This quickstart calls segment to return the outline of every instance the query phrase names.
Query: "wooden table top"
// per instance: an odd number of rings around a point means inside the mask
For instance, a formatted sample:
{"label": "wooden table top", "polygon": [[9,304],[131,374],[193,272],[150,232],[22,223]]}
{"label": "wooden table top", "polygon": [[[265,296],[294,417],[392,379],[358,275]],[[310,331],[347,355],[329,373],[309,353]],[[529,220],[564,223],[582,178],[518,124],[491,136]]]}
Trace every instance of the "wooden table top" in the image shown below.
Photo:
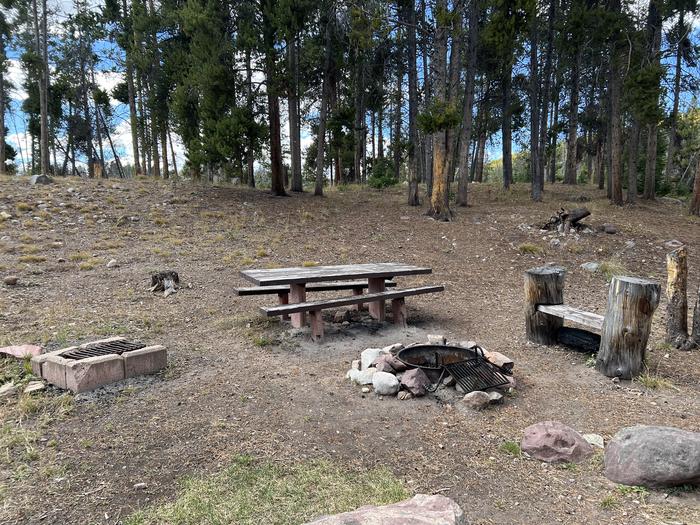
{"label": "wooden table top", "polygon": [[240,272],[242,277],[258,285],[263,286],[286,284],[300,284],[310,282],[332,281],[339,279],[354,279],[387,278],[398,276],[425,274],[431,274],[433,269],[397,263],[372,263],[370,264],[336,265],[332,266],[299,267],[250,270],[244,270]]}

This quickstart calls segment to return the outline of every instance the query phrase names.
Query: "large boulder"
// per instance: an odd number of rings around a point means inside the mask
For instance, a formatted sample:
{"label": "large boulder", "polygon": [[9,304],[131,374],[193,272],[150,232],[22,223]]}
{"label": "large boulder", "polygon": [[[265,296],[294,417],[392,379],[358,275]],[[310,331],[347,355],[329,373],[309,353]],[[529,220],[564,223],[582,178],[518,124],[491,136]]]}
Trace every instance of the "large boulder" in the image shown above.
{"label": "large boulder", "polygon": [[426,395],[431,384],[430,380],[426,374],[422,369],[417,368],[406,371],[401,378],[401,385],[412,394],[417,397]]}
{"label": "large boulder", "polygon": [[35,185],[39,184],[41,185],[45,185],[53,183],[53,179],[50,177],[46,175],[42,174],[43,175],[35,175],[30,177],[29,182],[31,185]]}
{"label": "large boulder", "polygon": [[381,348],[368,348],[361,352],[361,369],[364,370],[372,366],[372,365],[379,356],[389,354],[389,352]]}
{"label": "large boulder", "polygon": [[386,372],[376,372],[372,377],[372,384],[375,393],[379,395],[395,395],[399,391],[400,385],[399,381],[393,374]]}
{"label": "large boulder", "polygon": [[325,516],[308,523],[307,525],[442,525],[466,525],[466,520],[462,511],[458,504],[451,499],[441,495],[432,495],[418,494],[412,498],[395,504],[383,506],[365,506],[353,511],[331,516]]}
{"label": "large boulder", "polygon": [[525,430],[520,449],[536,459],[549,463],[579,463],[593,454],[593,450],[590,444],[575,430],[557,421],[546,421],[529,426]]}
{"label": "large boulder", "polygon": [[650,487],[666,487],[690,484],[700,485],[700,433],[670,427],[648,426],[641,425],[621,429],[605,449],[605,476],[614,482],[629,485],[638,485]]}

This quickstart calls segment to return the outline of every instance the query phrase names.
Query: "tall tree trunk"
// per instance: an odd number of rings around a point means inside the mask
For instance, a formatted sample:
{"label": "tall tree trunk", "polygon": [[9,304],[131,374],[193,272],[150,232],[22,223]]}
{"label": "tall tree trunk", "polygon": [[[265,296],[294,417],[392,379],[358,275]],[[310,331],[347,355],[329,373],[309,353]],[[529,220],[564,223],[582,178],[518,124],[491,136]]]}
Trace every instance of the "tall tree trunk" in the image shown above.
{"label": "tall tree trunk", "polygon": [[486,141],[487,137],[485,132],[482,132],[478,138],[478,144],[476,156],[475,172],[474,176],[474,180],[479,183],[483,182],[483,170],[485,153],[485,149]]}
{"label": "tall tree trunk", "polygon": [[550,149],[551,157],[549,162],[548,181],[552,184],[554,184],[556,180],[557,154],[558,124],[560,95],[557,87],[559,82],[555,82],[555,94],[553,104],[552,127],[555,131],[551,134],[550,145]]}
{"label": "tall tree trunk", "polygon": [[[644,192],[644,198],[650,200],[654,200],[656,193],[655,183],[656,175],[657,146],[658,132],[658,124],[655,122],[650,122],[647,127],[648,131],[647,143]],[[660,50],[661,40],[662,20],[657,0],[650,0],[647,23],[647,30],[649,42],[649,62],[660,67]],[[658,99],[653,102],[658,104]]]}
{"label": "tall tree trunk", "polygon": [[[619,39],[618,30],[613,36],[610,48],[609,69],[609,78],[608,82],[610,101],[611,170],[610,175],[611,199],[614,205],[623,206],[622,179],[622,151],[621,112],[621,83],[620,73],[622,69],[619,65],[617,40]],[[611,9],[614,15],[618,15],[620,11],[620,0],[612,0]]]}
{"label": "tall tree trunk", "polygon": [[300,113],[299,106],[299,71],[298,46],[296,34],[287,42],[288,54],[288,61],[291,74],[290,78],[291,82],[288,88],[288,101],[289,123],[291,169],[292,173],[291,182],[291,191],[296,192],[303,192],[302,177],[301,153]]}
{"label": "tall tree trunk", "polygon": [[163,164],[162,175],[163,179],[169,179],[168,153],[167,148],[167,122],[163,122],[161,125],[161,134],[162,156],[162,166]]}
{"label": "tall tree trunk", "polygon": [[179,178],[175,152],[173,145],[172,138],[169,128],[167,131],[168,140],[170,146],[171,158],[172,156],[173,172],[176,180]]}
{"label": "tall tree trunk", "polygon": [[686,29],[684,19],[685,14],[682,8],[679,15],[678,28],[678,41],[676,45],[675,70],[674,78],[673,105],[670,117],[669,142],[668,146],[664,177],[667,183],[671,180],[675,166],[674,156],[678,144],[677,127],[677,121],[679,108],[682,59],[682,46],[684,41]]}
{"label": "tall tree trunk", "polygon": [[[251,52],[250,48],[247,48],[245,53],[246,71],[246,105],[249,116],[249,118],[253,118],[254,112],[254,101],[252,83],[252,75]],[[247,183],[251,188],[255,188],[254,165],[254,145],[253,138],[249,135],[246,151],[246,175]]]}
{"label": "tall tree trunk", "polygon": [[5,44],[4,35],[0,31],[0,176],[6,175],[6,153],[5,130],[5,97],[4,74],[4,70],[6,58]]}
{"label": "tall tree trunk", "polygon": [[42,174],[49,175],[50,171],[48,115],[48,55],[46,54],[47,44],[47,24],[46,20],[47,16],[46,0],[42,2],[43,11],[41,19],[41,31],[38,11],[37,0],[32,0],[32,8],[35,38],[35,50],[41,62],[41,67],[38,80],[39,84],[40,114],[40,170]]}
{"label": "tall tree trunk", "polygon": [[531,188],[531,197],[533,201],[538,202],[542,200],[542,195],[544,183],[544,178],[540,179],[539,124],[540,126],[540,84],[538,66],[538,29],[537,6],[535,2],[532,9],[530,25],[530,84],[529,88],[530,104],[530,166]]}
{"label": "tall tree trunk", "polygon": [[640,134],[640,128],[638,120],[632,116],[631,127],[628,142],[628,175],[627,182],[628,186],[627,191],[627,203],[634,203],[637,198],[637,188],[638,182],[637,175],[638,149]]}
{"label": "tall tree trunk", "polygon": [[[399,63],[397,66],[397,72],[396,87],[394,107],[394,127],[392,143],[393,157],[393,164],[394,178],[398,181],[400,178],[401,154],[401,141],[402,101],[402,88],[404,71],[402,59],[399,59]],[[401,39],[397,43],[403,50],[403,45]]]}
{"label": "tall tree trunk", "polygon": [[[139,154],[138,129],[138,122],[135,97],[132,42],[130,42],[126,50],[125,63],[125,70],[127,87],[129,111],[129,118],[131,134],[132,147],[134,159],[134,169],[137,176],[142,174],[142,169]],[[126,29],[129,14],[126,0],[122,0],[122,24]]]}
{"label": "tall tree trunk", "polygon": [[[354,134],[355,141],[354,150],[354,172],[355,182],[363,182],[362,166],[364,156],[365,140],[365,98],[364,93],[365,89],[364,82],[364,69],[363,58],[358,46],[355,49],[355,101]],[[383,148],[381,144],[379,147],[381,157],[383,154]]]}
{"label": "tall tree trunk", "polygon": [[576,157],[577,147],[578,116],[580,71],[582,56],[582,46],[579,46],[576,51],[571,71],[570,100],[567,143],[566,160],[564,179],[564,184],[577,184],[577,161]]}
{"label": "tall tree trunk", "polygon": [[402,12],[407,23],[408,69],[409,134],[408,157],[408,205],[417,207],[420,203],[418,192],[418,184],[419,176],[417,151],[418,147],[417,117],[418,111],[418,84],[417,59],[416,24],[415,0],[403,0],[403,7]]}
{"label": "tall tree trunk", "polygon": [[457,205],[466,207],[468,203],[469,168],[470,163],[469,154],[471,144],[473,123],[473,113],[472,108],[474,101],[474,95],[477,61],[479,7],[477,0],[471,0],[469,5],[468,26],[469,33],[467,49],[467,61],[465,79],[465,92],[462,113],[462,125],[460,131],[459,143],[458,182]]}
{"label": "tall tree trunk", "polygon": [[[426,183],[426,192],[429,199],[432,197],[432,183],[433,179],[432,164],[432,138],[428,133],[422,135],[421,161],[421,180]],[[430,77],[428,37],[427,39],[424,34],[421,40],[421,45],[423,97],[423,108],[425,109],[432,98],[432,89]],[[420,22],[423,27],[426,23],[426,0],[420,0]]]}
{"label": "tall tree trunk", "polygon": [[[700,157],[696,161],[696,166],[693,189],[693,195],[690,201],[689,213],[693,215],[700,216]],[[697,310],[696,313],[697,316]]]}
{"label": "tall tree trunk", "polygon": [[[449,152],[447,130],[439,129],[433,133],[433,171],[432,192],[428,214],[436,219],[446,221],[451,219],[451,213],[449,206],[448,156]],[[434,87],[433,91],[434,99],[439,105],[444,105],[447,99],[447,29],[441,16],[436,16],[436,22],[431,70],[434,81]],[[446,9],[446,0],[437,0],[436,5],[436,13],[444,13]]]}
{"label": "tall tree trunk", "polygon": [[556,15],[557,0],[550,0],[548,12],[547,46],[546,45],[544,73],[543,73],[544,83],[539,107],[541,112],[539,130],[540,135],[538,144],[539,150],[539,164],[537,168],[543,191],[544,187],[547,140],[547,125],[549,117],[549,105],[550,105],[553,63],[554,26]]}
{"label": "tall tree trunk", "polygon": [[505,73],[502,79],[502,105],[501,109],[502,113],[502,157],[503,179],[503,185],[505,189],[509,189],[512,181],[513,172],[512,163],[512,123],[511,100],[512,68],[510,64],[506,69]]}
{"label": "tall tree trunk", "polygon": [[331,55],[332,51],[331,46],[331,25],[335,17],[334,11],[331,9],[327,17],[325,25],[325,43],[321,102],[318,131],[317,145],[316,173],[314,195],[319,196],[323,195],[325,141],[327,122],[327,117],[330,95],[330,75]]}
{"label": "tall tree trunk", "polygon": [[[137,73],[136,77],[137,97],[137,105],[139,114],[138,125],[139,141],[141,145],[140,151],[141,153],[141,161],[142,173],[145,175],[150,175],[150,167],[148,159],[147,135],[146,117],[144,107],[145,106],[141,79],[141,75]],[[199,174],[199,170],[195,169],[195,174]]]}

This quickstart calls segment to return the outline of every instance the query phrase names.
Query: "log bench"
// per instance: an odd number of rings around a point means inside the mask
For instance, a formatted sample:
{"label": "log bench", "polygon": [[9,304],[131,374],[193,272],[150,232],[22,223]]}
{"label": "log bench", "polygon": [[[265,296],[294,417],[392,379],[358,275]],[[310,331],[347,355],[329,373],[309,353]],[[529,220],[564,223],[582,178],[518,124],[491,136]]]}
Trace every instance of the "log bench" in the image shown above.
{"label": "log bench", "polygon": [[660,285],[650,280],[624,276],[614,276],[609,286],[605,316],[563,304],[563,292],[565,269],[556,267],[540,267],[525,271],[525,311],[527,339],[535,343],[548,345],[557,343],[565,320],[581,325],[601,336],[596,362],[596,369],[609,377],[619,377],[623,379],[631,379],[641,374],[645,365],[646,348],[651,328],[652,317],[660,299]]}
{"label": "log bench", "polygon": [[366,302],[371,303],[381,301],[391,300],[393,319],[394,323],[401,326],[406,326],[406,316],[405,297],[444,291],[444,286],[434,285],[379,292],[333,299],[286,304],[269,307],[261,307],[262,313],[268,317],[277,316],[286,316],[296,313],[308,312],[311,324],[312,337],[313,341],[319,341],[323,338],[324,332],[322,313],[323,309],[328,309],[351,305],[358,305]]}

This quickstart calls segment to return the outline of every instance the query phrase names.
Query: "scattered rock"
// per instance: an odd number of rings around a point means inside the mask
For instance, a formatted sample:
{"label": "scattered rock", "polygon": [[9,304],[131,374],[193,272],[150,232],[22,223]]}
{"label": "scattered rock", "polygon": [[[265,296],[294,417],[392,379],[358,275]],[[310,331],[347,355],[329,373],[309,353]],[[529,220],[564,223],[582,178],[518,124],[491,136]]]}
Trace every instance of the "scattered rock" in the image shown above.
{"label": "scattered rock", "polygon": [[6,398],[11,396],[15,394],[18,388],[13,382],[9,382],[4,384],[5,385],[0,386],[0,399]]}
{"label": "scattered rock", "polygon": [[346,376],[352,381],[360,385],[364,385],[371,384],[373,375],[377,372],[375,368],[371,368],[360,371],[360,370],[351,369]]}
{"label": "scattered rock", "polygon": [[350,311],[346,309],[342,309],[344,310],[339,310],[335,312],[333,319],[333,322],[336,323],[340,324],[344,322],[349,320],[351,316]]}
{"label": "scattered rock", "polygon": [[12,219],[12,215],[5,211],[1,211],[0,214],[0,219],[4,220],[8,220]]}
{"label": "scattered rock", "polygon": [[476,347],[478,345],[476,341],[469,340],[467,341],[461,341],[459,344],[461,347],[469,349]]}
{"label": "scattered rock", "polygon": [[4,276],[3,283],[6,285],[11,286],[15,286],[18,282],[19,278],[17,276],[13,275],[9,275],[5,277]]}
{"label": "scattered rock", "polygon": [[323,516],[305,525],[346,525],[405,524],[466,525],[463,512],[457,503],[443,495],[432,495],[418,494],[411,499],[385,506],[364,506],[354,511],[330,516]]}
{"label": "scattered rock", "polygon": [[595,434],[583,434],[582,437],[591,445],[598,448],[603,449],[605,447],[604,443],[604,439],[601,435]]}
{"label": "scattered rock", "polygon": [[553,238],[549,241],[549,245],[552,247],[558,247],[561,245],[561,241],[557,238]]}
{"label": "scattered rock", "polygon": [[580,265],[581,268],[592,273],[598,272],[600,267],[600,263],[596,262],[587,262]]}
{"label": "scattered rock", "polygon": [[141,482],[133,485],[133,488],[136,490],[143,490],[147,488],[147,484],[143,482]]}
{"label": "scattered rock", "polygon": [[360,370],[361,362],[360,360],[353,360],[351,364],[351,368],[356,370]]}
{"label": "scattered rock", "polygon": [[492,351],[486,351],[485,356],[488,361],[496,366],[505,372],[510,373],[512,372],[514,366],[514,362],[508,357],[498,352]]}
{"label": "scattered rock", "polygon": [[700,433],[669,427],[639,425],[622,429],[615,436],[605,449],[605,476],[612,481],[627,485],[638,485],[650,487],[667,487],[683,485],[700,485]]}
{"label": "scattered rock", "polygon": [[488,392],[489,399],[489,403],[493,405],[498,404],[502,404],[503,402],[503,396],[501,393],[494,391],[490,391],[492,392]]}
{"label": "scattered rock", "polygon": [[30,177],[29,181],[30,185],[45,185],[52,184],[54,180],[50,177],[46,175],[35,175],[31,177]]}
{"label": "scattered rock", "polygon": [[392,366],[389,361],[394,356],[388,355],[381,355],[374,361],[373,365],[378,371],[391,373],[395,375],[396,371]]}
{"label": "scattered rock", "polygon": [[413,394],[407,391],[400,391],[397,396],[399,400],[409,400],[413,398],[414,397]]}
{"label": "scattered rock", "polygon": [[400,343],[395,343],[395,344],[384,347],[382,350],[386,352],[394,354],[403,349],[404,345]]}
{"label": "scattered rock", "polygon": [[442,385],[446,387],[450,387],[455,386],[456,382],[453,376],[452,376],[448,374],[444,377],[442,384]]}
{"label": "scattered rock", "polygon": [[41,381],[32,381],[28,383],[24,389],[24,393],[26,394],[30,394],[36,392],[41,391],[45,389],[45,384]]}
{"label": "scattered rock", "polygon": [[422,369],[416,368],[407,371],[403,374],[400,381],[402,386],[412,394],[417,397],[423,396],[428,392],[431,382],[425,372]]}
{"label": "scattered rock", "polygon": [[368,393],[370,392],[370,388],[366,386],[364,388],[363,386],[361,390],[362,392],[363,393]]}
{"label": "scattered rock", "polygon": [[448,342],[447,341],[446,337],[443,335],[429,334],[427,338],[429,344],[438,345],[444,345]]}
{"label": "scattered rock", "polygon": [[114,268],[119,266],[119,265],[116,259],[112,259],[107,263],[106,267],[109,268]]}
{"label": "scattered rock", "polygon": [[57,261],[59,263],[65,263],[66,261],[66,259],[64,258],[58,258]]}
{"label": "scattered rock", "polygon": [[521,445],[521,449],[536,459],[549,463],[579,463],[594,453],[591,445],[575,430],[557,421],[545,421],[530,426],[525,429]]}
{"label": "scattered rock", "polygon": [[491,398],[489,394],[485,392],[481,391],[474,391],[465,395],[463,399],[460,402],[461,405],[472,410],[482,410],[491,404]]}
{"label": "scattered rock", "polygon": [[400,384],[398,379],[393,374],[385,372],[376,372],[372,378],[372,383],[375,393],[379,395],[395,395],[399,390]]}
{"label": "scattered rock", "polygon": [[635,241],[629,240],[625,242],[625,249],[631,249],[635,247],[636,245]]}
{"label": "scattered rock", "polygon": [[381,363],[384,363],[390,367],[391,369],[384,370],[392,373],[405,371],[408,368],[406,364],[401,361],[395,356],[391,354],[382,354],[374,361],[373,366],[377,366]]}
{"label": "scattered rock", "polygon": [[366,348],[361,354],[361,360],[362,370],[366,370],[367,368],[371,367],[373,362],[382,354],[388,354],[383,349],[379,348]]}
{"label": "scattered rock", "polygon": [[609,234],[615,234],[619,231],[618,230],[614,225],[607,223],[604,224],[600,226],[599,227],[599,231]]}
{"label": "scattered rock", "polygon": [[684,243],[678,240],[674,239],[672,240],[666,241],[664,244],[666,248],[671,250],[679,248],[684,245]]}

